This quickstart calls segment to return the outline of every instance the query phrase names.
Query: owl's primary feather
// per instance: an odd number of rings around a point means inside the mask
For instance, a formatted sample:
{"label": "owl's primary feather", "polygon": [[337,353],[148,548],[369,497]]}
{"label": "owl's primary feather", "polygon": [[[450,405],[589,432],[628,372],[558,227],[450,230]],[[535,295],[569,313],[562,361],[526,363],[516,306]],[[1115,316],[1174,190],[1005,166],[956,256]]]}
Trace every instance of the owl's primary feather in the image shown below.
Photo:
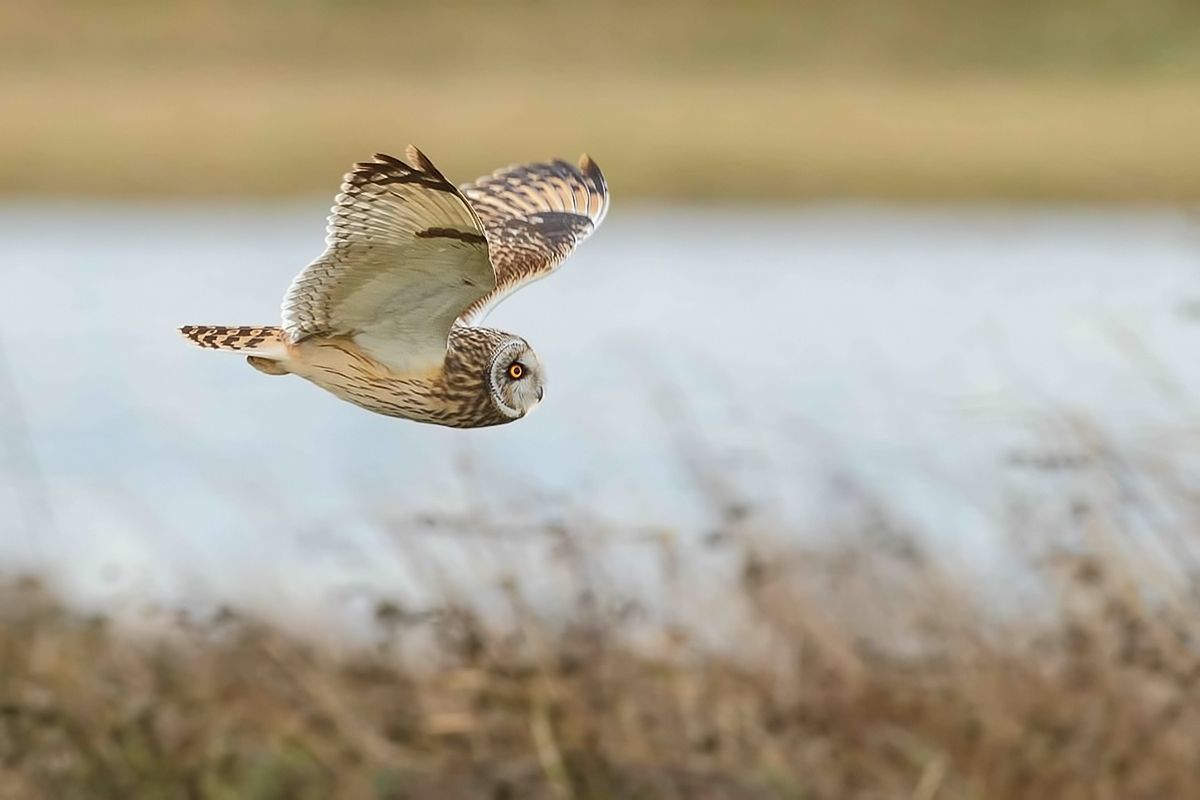
{"label": "owl's primary feather", "polygon": [[409,146],[405,161],[385,154],[357,165],[346,175],[329,219],[326,251],[295,278],[283,299],[283,327],[186,326],[179,330],[198,346],[247,352],[250,364],[266,374],[297,374],[345,400],[377,413],[463,428],[502,424],[522,417],[542,400],[545,381],[537,355],[520,336],[475,326],[492,306],[516,289],[553,271],[599,224],[607,211],[608,193],[603,174],[586,155],[577,167],[558,161],[508,168],[457,189],[418,149]]}

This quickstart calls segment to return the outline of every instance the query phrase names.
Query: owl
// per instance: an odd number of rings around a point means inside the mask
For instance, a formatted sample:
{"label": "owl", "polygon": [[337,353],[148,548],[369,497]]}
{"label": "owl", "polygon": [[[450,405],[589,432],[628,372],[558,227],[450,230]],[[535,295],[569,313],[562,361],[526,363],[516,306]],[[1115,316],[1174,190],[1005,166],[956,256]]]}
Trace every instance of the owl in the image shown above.
{"label": "owl", "polygon": [[282,326],[182,326],[179,331],[200,347],[242,352],[251,366],[268,375],[298,375],[348,402],[380,414],[460,429],[506,424],[527,415],[544,399],[545,375],[540,357],[522,337],[480,325],[491,309],[515,290],[552,272],[601,224],[610,202],[606,182],[598,166],[585,154],[575,166],[561,160],[510,167],[460,187],[453,186],[419,149],[409,146],[403,159],[377,153],[372,161],[356,164],[344,179],[328,221],[325,252],[296,276],[282,301]]}

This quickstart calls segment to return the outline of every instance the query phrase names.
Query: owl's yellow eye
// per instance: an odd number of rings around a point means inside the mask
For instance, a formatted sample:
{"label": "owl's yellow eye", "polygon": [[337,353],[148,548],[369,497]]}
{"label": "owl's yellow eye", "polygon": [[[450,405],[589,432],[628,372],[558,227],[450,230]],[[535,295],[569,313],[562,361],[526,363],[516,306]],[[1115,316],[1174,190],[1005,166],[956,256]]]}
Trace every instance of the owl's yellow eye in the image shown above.
{"label": "owl's yellow eye", "polygon": [[519,380],[525,375],[525,367],[519,362],[515,362],[508,367],[508,376],[513,380]]}

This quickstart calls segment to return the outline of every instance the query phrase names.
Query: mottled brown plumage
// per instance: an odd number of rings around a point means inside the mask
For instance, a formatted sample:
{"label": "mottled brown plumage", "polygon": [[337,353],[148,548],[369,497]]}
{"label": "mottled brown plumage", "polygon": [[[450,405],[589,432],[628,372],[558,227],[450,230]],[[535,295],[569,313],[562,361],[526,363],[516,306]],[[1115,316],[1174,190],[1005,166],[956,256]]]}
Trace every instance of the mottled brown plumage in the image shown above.
{"label": "mottled brown plumage", "polygon": [[607,212],[609,198],[605,180],[597,165],[585,154],[576,168],[562,160],[509,167],[460,187],[481,221],[487,237],[490,259],[496,275],[496,288],[470,306],[461,319],[466,324],[479,321],[507,295],[524,285],[548,275],[586,238],[599,226]]}
{"label": "mottled brown plumage", "polygon": [[543,399],[544,375],[537,355],[521,337],[477,326],[491,308],[516,289],[553,271],[599,224],[607,211],[608,191],[600,169],[585,155],[577,168],[562,161],[511,167],[456,189],[418,149],[409,146],[405,161],[384,154],[357,165],[346,175],[329,220],[326,251],[296,277],[284,298],[282,327],[185,326],[179,331],[201,347],[242,351],[251,365],[268,375],[296,374],[371,412],[464,429],[502,424],[526,415]]}

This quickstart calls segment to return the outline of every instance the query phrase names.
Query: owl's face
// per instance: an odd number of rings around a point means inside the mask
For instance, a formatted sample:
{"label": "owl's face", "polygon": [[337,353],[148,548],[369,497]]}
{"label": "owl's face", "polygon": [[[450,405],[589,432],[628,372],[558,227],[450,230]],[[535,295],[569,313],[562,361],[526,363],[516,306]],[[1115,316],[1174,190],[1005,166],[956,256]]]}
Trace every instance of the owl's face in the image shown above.
{"label": "owl's face", "polygon": [[489,387],[493,404],[506,418],[515,419],[525,416],[540,403],[544,395],[544,375],[541,363],[536,353],[523,339],[513,336],[498,347],[492,356],[489,374]]}

